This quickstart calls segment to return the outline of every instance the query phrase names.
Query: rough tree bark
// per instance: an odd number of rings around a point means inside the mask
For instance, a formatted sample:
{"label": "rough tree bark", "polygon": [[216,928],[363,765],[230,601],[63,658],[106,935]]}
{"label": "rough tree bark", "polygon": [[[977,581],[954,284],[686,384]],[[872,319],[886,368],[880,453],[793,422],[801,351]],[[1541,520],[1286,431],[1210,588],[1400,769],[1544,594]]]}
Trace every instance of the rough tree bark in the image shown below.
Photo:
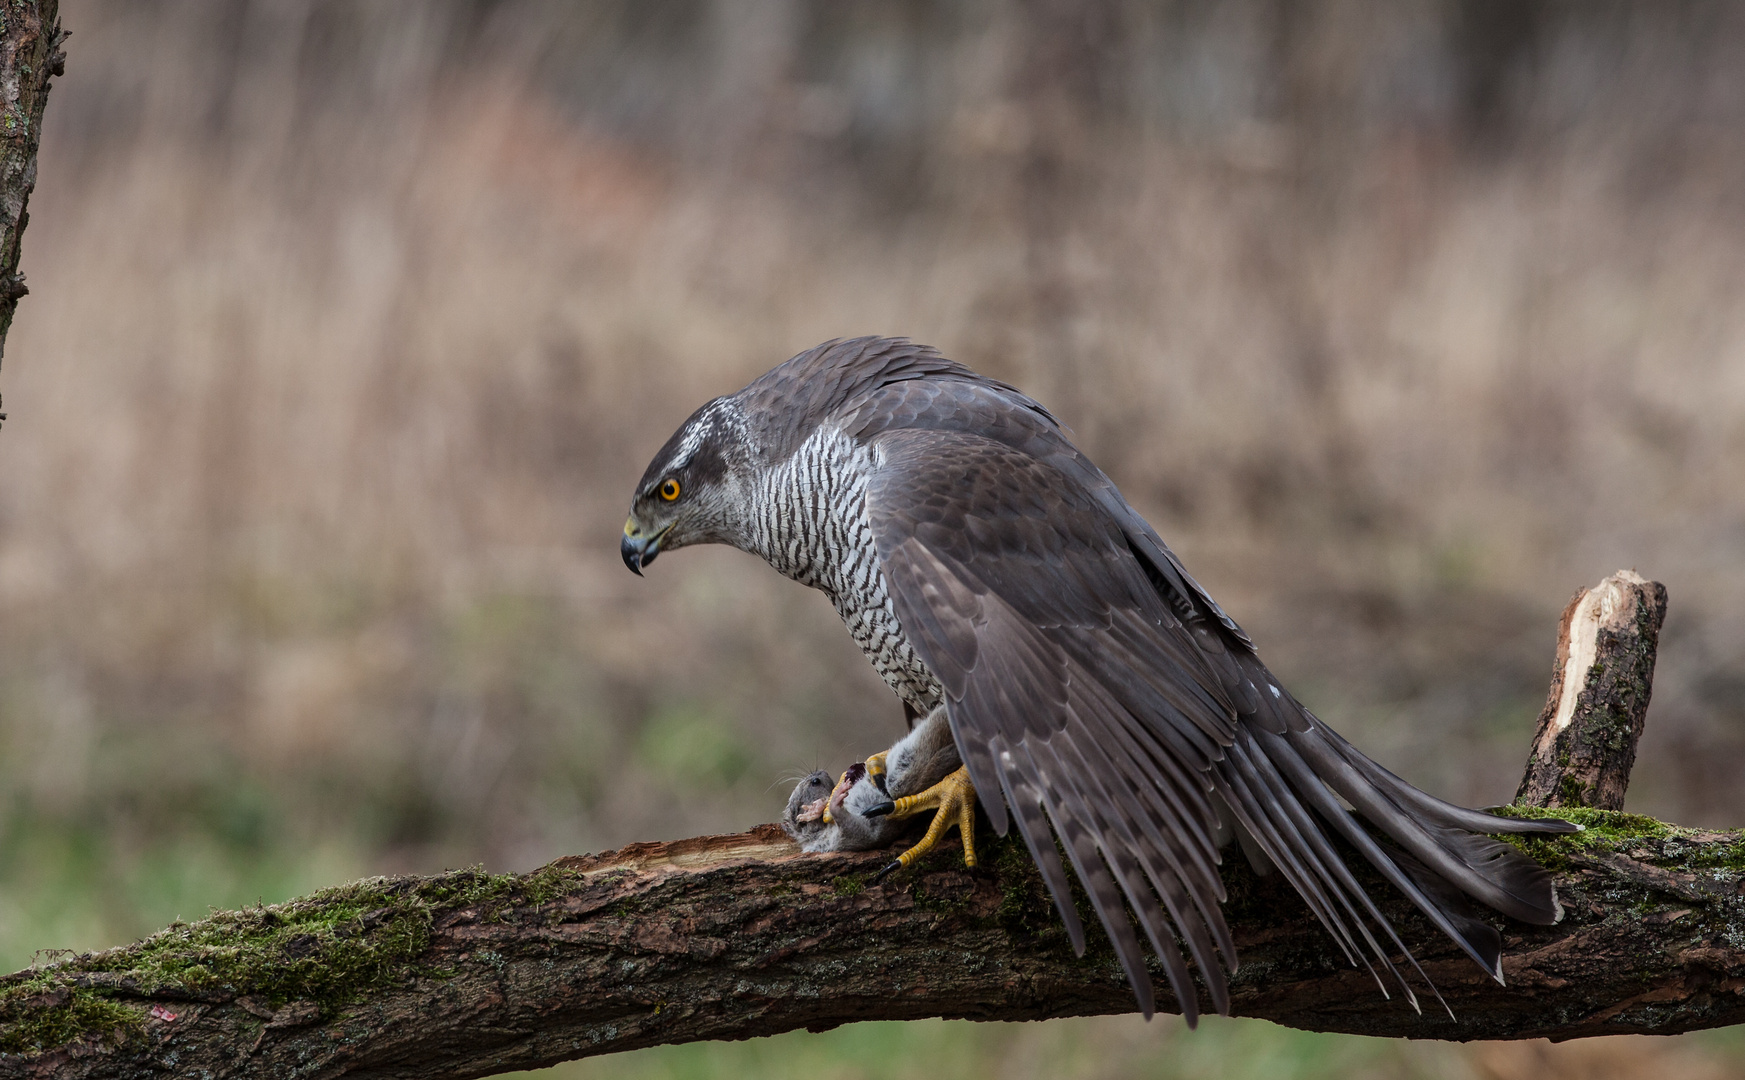
{"label": "rough tree bark", "polygon": [[[868,883],[889,853],[803,855],[772,825],[745,834],[636,845],[601,855],[565,858],[527,876],[466,873],[366,880],[299,900],[176,925],[132,946],[75,957],[0,978],[0,1077],[219,1077],[472,1077],[664,1043],[754,1036],[875,1018],[1025,1019],[1130,1012],[1134,1002],[1105,941],[1075,959],[1021,843],[984,837],[984,866],[965,871],[953,847],[876,886]],[[1678,1032],[1745,1021],[1745,835],[1682,828],[1619,812],[1582,808],[1555,811],[1589,826],[1577,835],[1522,842],[1556,874],[1567,915],[1557,927],[1530,927],[1500,918],[1508,986],[1499,988],[1371,875],[1367,880],[1453,1011],[1452,1019],[1427,993],[1422,1016],[1348,966],[1293,892],[1256,879],[1239,858],[1226,867],[1227,911],[1243,965],[1232,981],[1233,1011],[1307,1029],[1455,1040]],[[1598,645],[1597,661],[1631,647],[1626,636]],[[1571,724],[1605,714],[1598,699]],[[1547,810],[1518,805],[1504,812],[1546,816]]]}
{"label": "rough tree bark", "polygon": [[59,26],[58,0],[0,0],[0,356],[4,355],[4,339],[10,327],[18,301],[27,291],[19,268],[22,236],[28,222],[27,203],[36,183],[38,150],[50,77],[62,74],[65,55],[59,48],[67,36]]}

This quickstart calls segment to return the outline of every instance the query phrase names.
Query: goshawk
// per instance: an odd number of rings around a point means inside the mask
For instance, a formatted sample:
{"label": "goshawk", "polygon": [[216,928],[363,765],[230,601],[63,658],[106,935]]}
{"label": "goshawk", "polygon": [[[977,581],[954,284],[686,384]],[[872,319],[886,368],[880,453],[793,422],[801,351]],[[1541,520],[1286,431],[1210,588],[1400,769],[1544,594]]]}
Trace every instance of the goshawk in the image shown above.
{"label": "goshawk", "polygon": [[[1249,637],[1217,604],[1044,407],[1020,392],[904,339],[865,338],[828,342],[782,363],[737,393],[703,404],[658,451],[637,488],[620,546],[624,562],[639,575],[664,550],[720,542],[759,555],[781,573],[824,592],[913,721],[943,711],[962,766],[926,793],[897,801],[895,816],[937,809],[929,843],[949,825],[973,826],[976,799],[1001,836],[1014,820],[1053,898],[1075,951],[1085,943],[1054,837],[1076,872],[1146,1015],[1155,1001],[1130,908],[1190,1022],[1198,1008],[1177,935],[1200,969],[1214,1009],[1227,1014],[1236,953],[1220,909],[1219,844],[1235,835],[1294,886],[1354,964],[1385,970],[1417,1001],[1372,928],[1410,955],[1330,840],[1338,834],[1500,983],[1500,934],[1465,911],[1456,890],[1525,923],[1553,924],[1561,913],[1550,876],[1527,856],[1483,833],[1571,832],[1568,822],[1511,820],[1449,804],[1423,793],[1365,757],[1301,705],[1262,664]],[[963,827],[965,861],[974,864],[973,828]]]}

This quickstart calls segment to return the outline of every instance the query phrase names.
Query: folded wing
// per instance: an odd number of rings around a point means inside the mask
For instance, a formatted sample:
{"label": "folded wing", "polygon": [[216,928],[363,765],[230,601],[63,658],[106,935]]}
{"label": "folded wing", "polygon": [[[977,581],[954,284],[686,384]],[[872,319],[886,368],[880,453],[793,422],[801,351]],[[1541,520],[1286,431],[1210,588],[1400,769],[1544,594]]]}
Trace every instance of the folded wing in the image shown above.
{"label": "folded wing", "polygon": [[[1471,831],[1566,831],[1564,822],[1512,822],[1442,803],[1406,784],[1355,751],[1280,688],[1232,621],[1217,609],[1107,481],[1040,414],[986,434],[962,430],[941,407],[982,395],[982,388],[910,386],[907,406],[883,411],[913,425],[870,432],[879,463],[867,487],[867,513],[887,588],[907,638],[943,685],[954,738],[997,832],[1015,821],[1079,953],[1085,941],[1054,838],[1075,871],[1147,1016],[1155,998],[1130,910],[1190,1022],[1199,1008],[1178,937],[1200,971],[1215,1010],[1227,1013],[1235,953],[1219,904],[1224,899],[1216,840],[1221,814],[1237,819],[1356,962],[1388,977],[1417,1002],[1387,955],[1406,949],[1334,848],[1326,830],[1338,833],[1499,980],[1497,931],[1466,913],[1449,885],[1517,918],[1548,923],[1558,916],[1549,875],[1514,849]],[[1380,841],[1338,801],[1341,797],[1388,837]]]}

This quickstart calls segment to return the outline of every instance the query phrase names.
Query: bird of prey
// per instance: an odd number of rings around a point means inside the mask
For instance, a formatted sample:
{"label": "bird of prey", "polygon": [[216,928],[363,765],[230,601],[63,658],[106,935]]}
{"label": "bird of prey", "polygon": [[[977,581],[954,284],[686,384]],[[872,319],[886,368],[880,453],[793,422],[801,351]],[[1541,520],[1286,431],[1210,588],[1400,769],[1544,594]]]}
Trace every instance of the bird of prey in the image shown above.
{"label": "bird of prey", "polygon": [[[912,720],[942,712],[963,765],[925,793],[900,801],[898,814],[937,809],[932,839],[949,824],[972,826],[977,800],[1000,836],[1015,823],[1052,896],[1076,953],[1086,942],[1058,850],[1064,850],[1147,1017],[1156,1004],[1134,920],[1158,958],[1183,1013],[1192,1022],[1199,1008],[1178,937],[1199,969],[1213,1008],[1226,1014],[1237,956],[1221,911],[1220,844],[1234,835],[1292,884],[1353,963],[1366,965],[1386,993],[1383,971],[1418,1005],[1390,950],[1411,956],[1333,844],[1340,837],[1500,983],[1500,934],[1465,908],[1461,893],[1522,922],[1549,925],[1562,915],[1549,873],[1511,846],[1481,834],[1574,831],[1568,822],[1513,820],[1455,806],[1425,794],[1362,755],[1288,693],[1258,658],[1254,645],[1047,410],[1023,393],[905,339],[870,337],[827,342],[783,362],[736,393],[704,403],[657,452],[636,489],[620,546],[625,564],[638,575],[663,551],[718,542],[759,555],[780,573],[824,592]],[[963,828],[965,862],[973,863],[972,827]]]}

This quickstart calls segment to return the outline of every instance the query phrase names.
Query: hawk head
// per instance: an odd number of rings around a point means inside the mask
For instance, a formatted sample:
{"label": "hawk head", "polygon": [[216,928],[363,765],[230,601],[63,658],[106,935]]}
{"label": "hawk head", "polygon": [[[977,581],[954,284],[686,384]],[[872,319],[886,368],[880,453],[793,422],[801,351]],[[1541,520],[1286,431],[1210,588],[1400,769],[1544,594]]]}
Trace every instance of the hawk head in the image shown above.
{"label": "hawk head", "polygon": [[742,414],[734,398],[723,397],[710,401],[695,412],[655,455],[637,488],[621,541],[621,554],[627,567],[637,574],[662,551],[698,543],[727,543],[739,547],[746,530],[751,491],[752,461]]}

